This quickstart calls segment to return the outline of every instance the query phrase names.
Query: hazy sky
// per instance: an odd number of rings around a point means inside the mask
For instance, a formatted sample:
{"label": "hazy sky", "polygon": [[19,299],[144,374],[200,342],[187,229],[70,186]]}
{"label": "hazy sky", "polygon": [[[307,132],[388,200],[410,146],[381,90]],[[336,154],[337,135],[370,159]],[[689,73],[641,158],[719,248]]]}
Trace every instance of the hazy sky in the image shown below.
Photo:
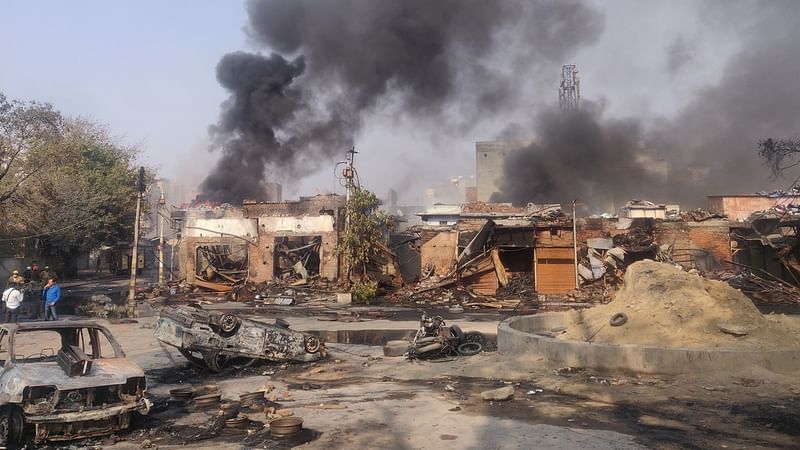
{"label": "hazy sky", "polygon": [[[217,155],[207,153],[209,126],[217,121],[226,93],[215,80],[215,67],[224,54],[237,50],[266,51],[249,41],[244,31],[248,18],[243,4],[232,1],[29,1],[5,0],[0,5],[0,89],[10,98],[45,101],[70,115],[82,115],[107,124],[125,143],[141,145],[144,163],[156,167],[167,177],[199,181]],[[604,14],[604,30],[596,42],[582,47],[562,63],[577,63],[581,73],[583,97],[604,103],[608,116],[669,117],[691,99],[701,87],[717,82],[728,59],[740,44],[740,26],[748,17],[719,22],[712,7],[704,8],[694,1],[653,1],[621,0],[587,2]],[[380,194],[393,186],[401,192],[401,202],[418,202],[422,187],[474,172],[474,141],[493,139],[518,117],[524,122],[526,103],[504,114],[488,117],[463,132],[425,127],[377,108],[365,121],[356,140],[361,178],[368,187]],[[531,110],[538,105],[556,102],[560,65],[554,64],[549,78],[531,79],[523,91]],[[285,197],[332,189],[332,166],[295,185],[284,184]],[[528,73],[508,74],[516,80],[527,80]]]}
{"label": "hazy sky", "polygon": [[86,116],[109,125],[125,143],[141,145],[144,163],[159,168],[171,176],[178,170],[185,170],[215,159],[205,151],[208,125],[216,121],[220,104],[227,96],[215,79],[214,67],[223,53],[246,48],[246,38],[241,29],[245,21],[245,11],[237,2],[176,0],[172,1],[140,0],[127,2],[90,0],[77,2],[13,0],[0,3],[0,88],[8,97],[49,102],[67,114]]}

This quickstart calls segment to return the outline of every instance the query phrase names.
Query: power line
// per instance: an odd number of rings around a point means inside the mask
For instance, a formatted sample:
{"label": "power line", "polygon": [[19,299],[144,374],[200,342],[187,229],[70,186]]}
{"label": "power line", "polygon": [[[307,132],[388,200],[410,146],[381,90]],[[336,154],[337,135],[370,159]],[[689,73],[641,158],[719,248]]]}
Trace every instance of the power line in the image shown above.
{"label": "power line", "polygon": [[53,231],[45,232],[32,235],[12,238],[4,238],[0,239],[0,242],[23,240],[38,237],[50,235],[55,234],[82,224],[85,223],[94,218],[95,217],[91,216],[83,220],[64,227]]}

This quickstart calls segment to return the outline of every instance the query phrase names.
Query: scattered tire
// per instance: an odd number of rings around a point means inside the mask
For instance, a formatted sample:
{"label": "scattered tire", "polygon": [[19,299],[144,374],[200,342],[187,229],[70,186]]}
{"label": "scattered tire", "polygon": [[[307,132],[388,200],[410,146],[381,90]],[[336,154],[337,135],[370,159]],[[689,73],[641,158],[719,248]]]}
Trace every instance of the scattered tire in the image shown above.
{"label": "scattered tire", "polygon": [[290,326],[289,322],[285,320],[280,318],[276,318],[274,324],[276,326],[283,329],[289,329]]}
{"label": "scattered tire", "polygon": [[459,345],[457,349],[459,355],[466,356],[471,356],[475,355],[479,353],[483,350],[483,346],[481,343],[472,341],[474,342],[465,342]]}
{"label": "scattered tire", "polygon": [[628,316],[624,313],[620,312],[615,314],[611,317],[609,324],[612,326],[616,327],[624,325],[628,320]]}
{"label": "scattered tire", "polygon": [[409,342],[402,340],[391,340],[386,343],[383,347],[384,356],[389,357],[397,357],[402,356],[409,350],[410,346]]}
{"label": "scattered tire", "polygon": [[450,325],[450,330],[451,336],[458,339],[459,341],[463,339],[464,333],[458,325],[452,325],[451,327]]}

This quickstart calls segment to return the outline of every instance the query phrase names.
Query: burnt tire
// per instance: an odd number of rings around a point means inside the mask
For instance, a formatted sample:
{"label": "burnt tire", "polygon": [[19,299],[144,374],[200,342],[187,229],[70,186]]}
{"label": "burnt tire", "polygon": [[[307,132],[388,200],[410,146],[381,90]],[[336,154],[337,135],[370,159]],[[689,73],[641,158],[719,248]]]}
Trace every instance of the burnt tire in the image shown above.
{"label": "burnt tire", "polygon": [[457,351],[459,355],[464,356],[473,356],[479,353],[483,350],[483,345],[478,342],[464,342],[458,346]]}
{"label": "burnt tire", "polygon": [[464,338],[464,333],[458,325],[452,325],[451,327],[450,325],[450,330],[451,336],[459,340],[460,341]]}
{"label": "burnt tire", "polygon": [[611,318],[609,322],[610,325],[614,327],[618,327],[624,325],[628,320],[628,316],[624,313],[620,312],[615,314],[614,314]]}
{"label": "burnt tire", "polygon": [[24,424],[22,413],[18,407],[14,406],[5,406],[0,409],[0,445],[4,448],[15,448],[22,440]]}

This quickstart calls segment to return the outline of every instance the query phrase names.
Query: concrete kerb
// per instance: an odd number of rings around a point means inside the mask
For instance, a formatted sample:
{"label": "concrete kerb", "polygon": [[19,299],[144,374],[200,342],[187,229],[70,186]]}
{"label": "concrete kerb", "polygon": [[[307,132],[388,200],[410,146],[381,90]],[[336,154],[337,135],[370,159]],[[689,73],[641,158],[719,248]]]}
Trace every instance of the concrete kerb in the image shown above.
{"label": "concrete kerb", "polygon": [[709,348],[668,348],[625,344],[621,345],[569,341],[547,336],[552,330],[566,325],[567,313],[544,313],[537,315],[513,317],[498,324],[497,343],[499,353],[524,361],[542,358],[551,363],[563,367],[577,367],[616,372],[676,375],[680,374],[718,371],[735,372],[757,367],[780,373],[795,373],[800,371],[800,350],[743,351]]}

